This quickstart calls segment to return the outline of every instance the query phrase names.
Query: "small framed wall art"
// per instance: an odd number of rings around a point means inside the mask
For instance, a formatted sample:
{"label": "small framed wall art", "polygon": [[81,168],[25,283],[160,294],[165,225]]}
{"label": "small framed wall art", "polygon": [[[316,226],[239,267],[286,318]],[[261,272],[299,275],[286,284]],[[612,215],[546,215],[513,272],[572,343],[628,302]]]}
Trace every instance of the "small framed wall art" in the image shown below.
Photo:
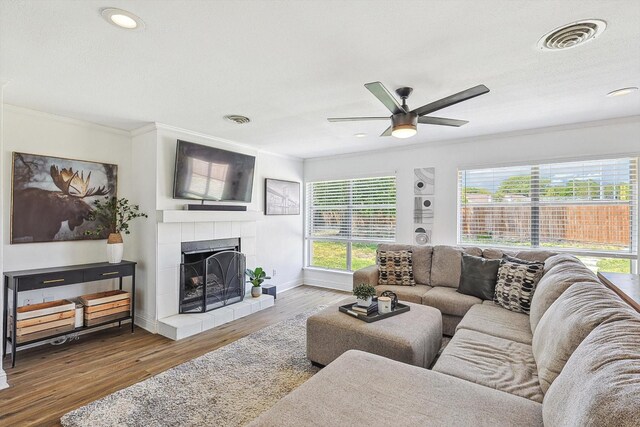
{"label": "small framed wall art", "polygon": [[435,181],[435,168],[429,167],[427,168],[414,168],[414,175],[414,242],[419,245],[426,245],[432,243],[432,232],[434,223]]}
{"label": "small framed wall art", "polygon": [[265,178],[265,215],[300,215],[301,186],[299,182],[289,181],[269,178]]}
{"label": "small framed wall art", "polygon": [[89,221],[89,214],[92,210],[93,203],[96,198],[113,197],[117,195],[117,165],[32,154],[13,152],[11,223],[11,244],[22,243],[106,239],[108,234],[107,229],[104,236],[85,236],[85,230],[96,228],[94,223]]}

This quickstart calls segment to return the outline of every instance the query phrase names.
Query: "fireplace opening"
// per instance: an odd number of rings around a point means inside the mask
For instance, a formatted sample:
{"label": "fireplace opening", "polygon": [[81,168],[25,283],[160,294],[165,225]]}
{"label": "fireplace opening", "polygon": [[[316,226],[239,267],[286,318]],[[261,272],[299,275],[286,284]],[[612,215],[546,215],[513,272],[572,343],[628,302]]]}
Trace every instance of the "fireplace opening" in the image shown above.
{"label": "fireplace opening", "polygon": [[234,238],[182,243],[182,260],[180,272],[180,300],[179,309],[180,313],[200,313],[212,310],[242,301],[245,294],[245,278],[246,258],[240,251],[240,240]]}

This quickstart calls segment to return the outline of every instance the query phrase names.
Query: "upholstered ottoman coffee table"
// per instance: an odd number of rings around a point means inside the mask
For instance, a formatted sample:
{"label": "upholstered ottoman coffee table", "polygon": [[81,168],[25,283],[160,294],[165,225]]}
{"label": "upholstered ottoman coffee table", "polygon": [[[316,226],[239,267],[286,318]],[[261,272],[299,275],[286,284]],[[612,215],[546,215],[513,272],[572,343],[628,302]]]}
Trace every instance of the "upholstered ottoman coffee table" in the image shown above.
{"label": "upholstered ottoman coffee table", "polygon": [[338,311],[339,306],[349,302],[343,301],[307,318],[307,356],[314,364],[326,366],[346,351],[353,349],[368,352],[413,365],[426,368],[430,367],[440,348],[442,337],[442,316],[440,311],[432,307],[405,302],[402,303],[411,306],[410,311],[374,322],[368,323]]}

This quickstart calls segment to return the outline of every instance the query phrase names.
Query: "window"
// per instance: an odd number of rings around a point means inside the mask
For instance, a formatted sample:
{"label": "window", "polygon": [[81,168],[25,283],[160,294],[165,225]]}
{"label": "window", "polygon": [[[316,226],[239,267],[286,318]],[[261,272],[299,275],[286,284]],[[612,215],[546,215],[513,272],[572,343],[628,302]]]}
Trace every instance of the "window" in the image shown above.
{"label": "window", "polygon": [[375,263],[377,242],[395,242],[396,224],[396,179],[392,176],[344,180],[314,182],[306,184],[307,227],[306,231],[307,249],[307,266],[340,270],[355,270]]}
{"label": "window", "polygon": [[630,269],[630,260],[637,259],[638,213],[638,185],[637,158],[618,158],[614,159],[543,164],[459,171],[458,224],[458,241],[462,244],[541,248],[552,248],[597,258],[593,261],[594,269]]}

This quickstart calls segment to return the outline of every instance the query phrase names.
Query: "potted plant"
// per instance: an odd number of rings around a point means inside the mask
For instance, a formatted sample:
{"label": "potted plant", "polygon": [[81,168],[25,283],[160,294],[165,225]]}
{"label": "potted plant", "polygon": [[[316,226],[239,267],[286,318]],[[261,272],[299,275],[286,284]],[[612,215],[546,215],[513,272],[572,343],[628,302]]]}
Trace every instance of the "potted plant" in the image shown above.
{"label": "potted plant", "polygon": [[102,237],[108,230],[107,247],[108,263],[121,263],[123,254],[123,241],[122,234],[130,234],[129,223],[133,219],[141,217],[148,218],[148,215],[139,211],[139,205],[131,205],[128,199],[124,198],[119,199],[115,197],[108,197],[103,200],[98,199],[94,203],[94,209],[89,213],[88,220],[97,222],[97,227],[93,230],[87,230],[84,234]]}
{"label": "potted plant", "polygon": [[374,286],[364,283],[355,286],[353,290],[353,294],[357,297],[356,304],[359,306],[364,307],[368,307],[371,305],[373,297],[377,294],[376,293]]}
{"label": "potted plant", "polygon": [[262,267],[256,267],[255,270],[246,269],[246,274],[249,278],[248,282],[252,283],[252,287],[251,292],[252,297],[258,297],[262,294],[261,285],[266,279],[271,279],[271,277],[267,276],[265,272]]}

